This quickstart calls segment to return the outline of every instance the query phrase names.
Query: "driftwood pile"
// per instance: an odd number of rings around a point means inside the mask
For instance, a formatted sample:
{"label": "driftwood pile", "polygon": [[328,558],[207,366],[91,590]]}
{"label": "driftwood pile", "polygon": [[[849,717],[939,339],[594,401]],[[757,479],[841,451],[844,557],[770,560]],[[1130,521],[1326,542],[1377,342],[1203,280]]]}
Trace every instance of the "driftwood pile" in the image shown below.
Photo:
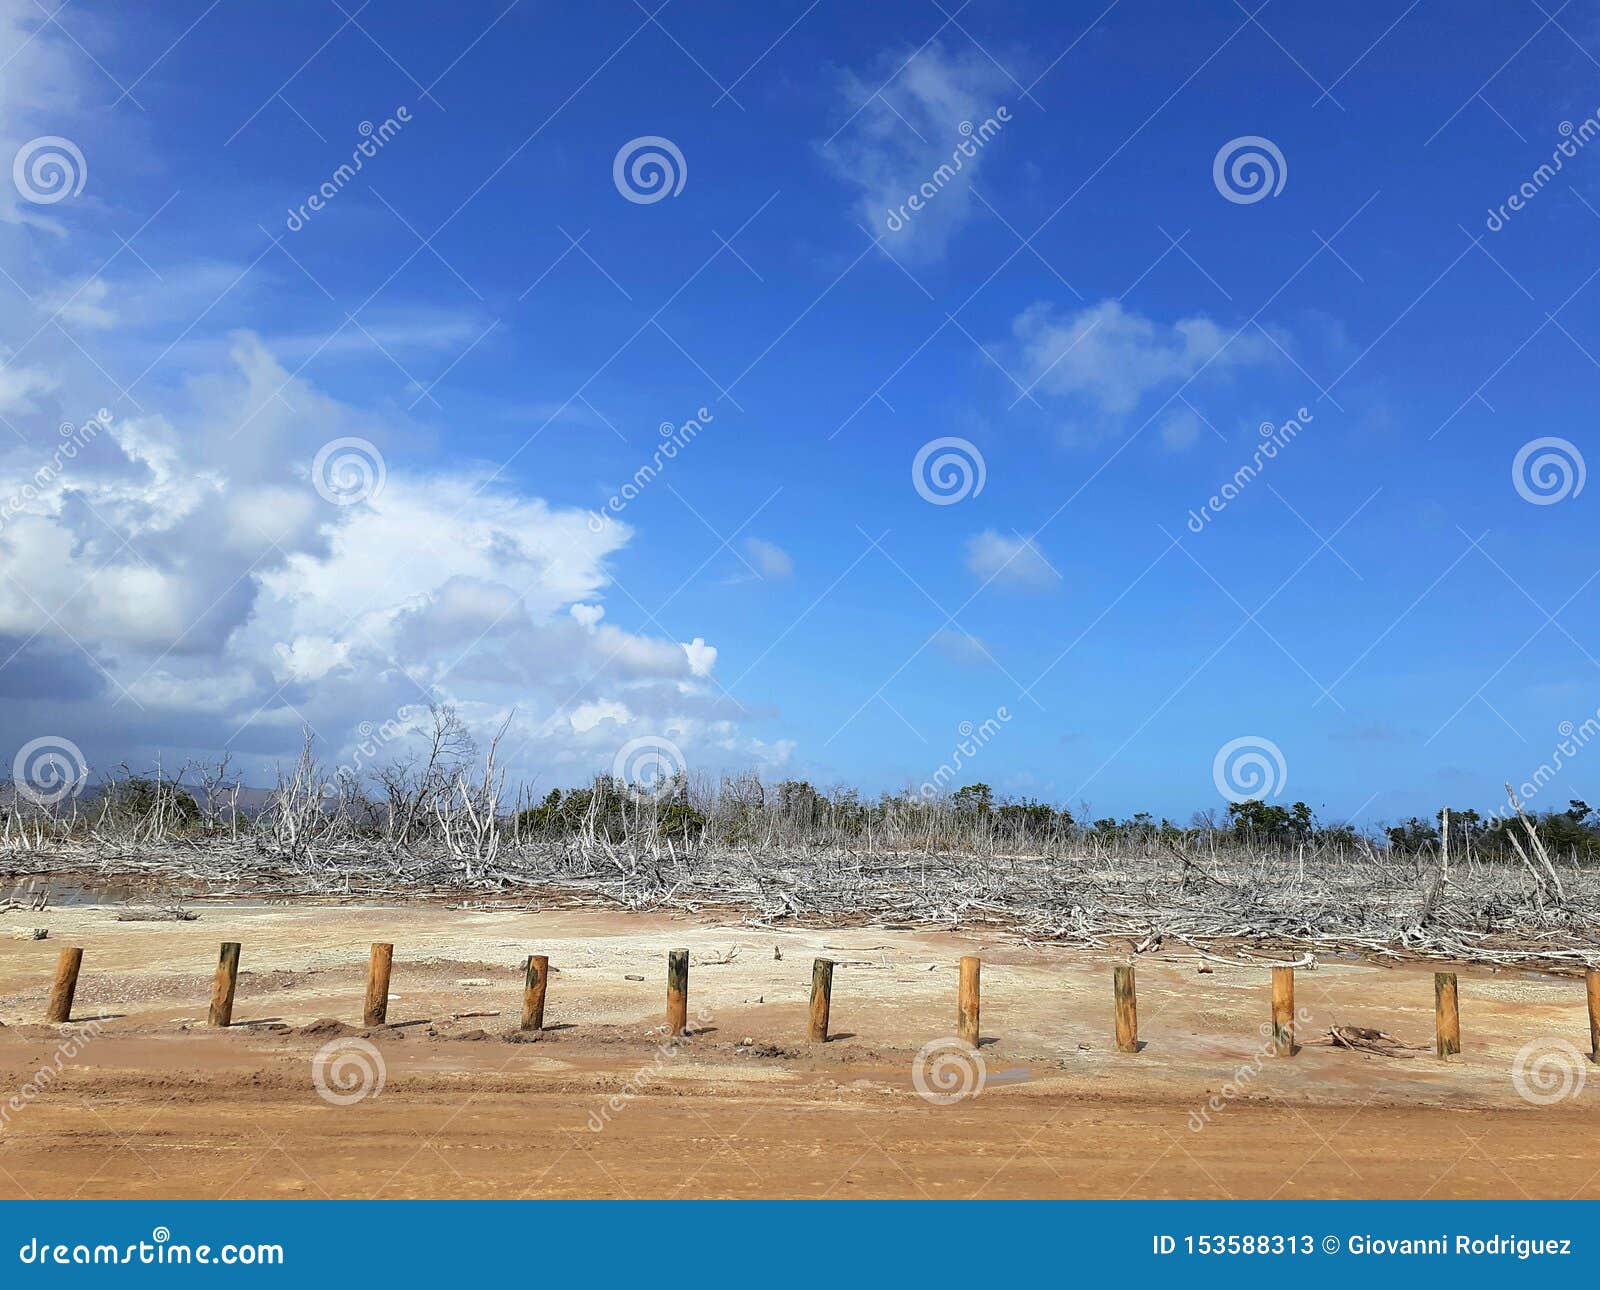
{"label": "driftwood pile", "polygon": [[1309,1042],[1325,1043],[1337,1047],[1384,1057],[1409,1058],[1414,1052],[1426,1051],[1426,1046],[1408,1044],[1385,1032],[1373,1028],[1345,1025],[1335,1025],[1330,1028],[1325,1038]]}
{"label": "driftwood pile", "polygon": [[1236,945],[1577,969],[1600,962],[1600,871],[1553,859],[1544,867],[1472,858],[1447,868],[1438,859],[1304,847],[1279,849],[1217,844],[1200,851],[1162,844],[1088,848],[1049,854],[983,854],[830,848],[719,846],[713,843],[628,845],[581,837],[546,843],[505,843],[465,865],[451,850],[350,840],[281,852],[257,837],[132,846],[68,839],[23,852],[0,852],[0,880],[19,875],[73,875],[80,881],[149,880],[152,898],[444,898],[481,907],[551,903],[607,905],[630,910],[737,911],[756,923],[982,926],[1029,940],[1139,951],[1183,945],[1237,961]]}

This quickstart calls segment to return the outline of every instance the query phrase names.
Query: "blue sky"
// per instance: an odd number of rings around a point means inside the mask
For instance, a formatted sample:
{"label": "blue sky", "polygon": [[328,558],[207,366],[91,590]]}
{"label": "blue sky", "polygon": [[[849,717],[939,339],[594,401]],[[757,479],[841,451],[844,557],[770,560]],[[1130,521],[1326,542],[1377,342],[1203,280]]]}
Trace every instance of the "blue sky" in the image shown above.
{"label": "blue sky", "polygon": [[[91,766],[180,762],[226,747],[259,783],[309,722],[330,761],[429,697],[455,703],[482,734],[515,712],[505,745],[515,771],[549,787],[605,771],[630,740],[665,740],[692,772],[742,770],[894,791],[929,780],[973,725],[1008,714],[958,776],[1108,814],[1222,808],[1215,757],[1240,738],[1278,751],[1269,792],[1365,822],[1499,800],[1600,708],[1593,489],[1576,488],[1600,385],[1600,148],[1580,127],[1600,109],[1600,26],[1593,4],[1090,5],[906,4],[431,5],[177,0],[140,11],[76,0],[53,17],[31,1],[1,5],[3,150],[66,139],[70,193],[30,192],[25,168],[0,198],[2,501],[51,461],[62,435],[105,407],[109,425],[0,522],[0,698],[12,740],[70,739]],[[383,487],[344,507],[315,489],[318,449],[339,438],[382,460]],[[941,438],[982,463],[983,489],[933,505],[913,483],[918,451]],[[674,193],[624,192],[613,176],[619,150],[649,136],[671,142]],[[700,408],[711,415],[608,524],[590,520]],[[1271,192],[1227,187],[1230,143],[1267,140]],[[1287,445],[1202,525],[1189,523],[1285,421]],[[1584,755],[1569,755],[1535,805],[1595,795]],[[384,142],[343,179],[367,122]],[[1552,451],[1574,474],[1545,476],[1535,463]]]}

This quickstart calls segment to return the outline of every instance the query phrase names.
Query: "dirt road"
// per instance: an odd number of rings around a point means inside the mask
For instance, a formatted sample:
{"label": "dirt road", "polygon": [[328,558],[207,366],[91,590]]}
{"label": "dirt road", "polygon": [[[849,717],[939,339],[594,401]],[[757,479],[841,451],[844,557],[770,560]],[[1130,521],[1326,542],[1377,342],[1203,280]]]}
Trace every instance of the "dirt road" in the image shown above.
{"label": "dirt road", "polygon": [[[195,923],[118,923],[110,908],[82,907],[9,918],[50,927],[47,941],[0,940],[0,1197],[357,1196],[1134,1196],[1589,1197],[1600,1193],[1600,1151],[1593,1134],[1600,1075],[1591,1078],[1580,980],[1462,971],[1463,1057],[1443,1064],[1432,1056],[1432,969],[1330,961],[1296,975],[1303,1038],[1337,1023],[1376,1027],[1427,1050],[1391,1060],[1309,1044],[1291,1060],[1266,1056],[1267,971],[1201,965],[1185,951],[1139,957],[1140,1054],[1111,1049],[1110,960],[1067,950],[880,928],[781,931],[710,921],[586,912],[480,912],[418,906],[386,908],[197,904]],[[917,1061],[924,1043],[954,1034],[957,957],[976,951],[984,957],[982,1063],[948,1050]],[[699,1034],[675,1048],[661,1030],[665,950],[691,949],[690,1010]],[[357,1031],[368,945],[378,939],[396,943],[389,1028]],[[549,1031],[535,1042],[514,1042],[523,955],[550,955]],[[202,1023],[219,941],[244,943],[234,1028],[210,1032]],[[65,943],[86,949],[73,1027],[39,1025],[56,956]],[[803,1041],[812,960],[836,959],[832,1043]]]}

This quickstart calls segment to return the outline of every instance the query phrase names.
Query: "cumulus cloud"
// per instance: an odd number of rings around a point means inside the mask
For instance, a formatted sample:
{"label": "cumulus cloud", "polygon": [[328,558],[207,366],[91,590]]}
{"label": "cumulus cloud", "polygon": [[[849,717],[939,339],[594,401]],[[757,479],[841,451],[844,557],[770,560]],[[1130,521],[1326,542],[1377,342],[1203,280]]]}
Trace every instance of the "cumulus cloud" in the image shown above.
{"label": "cumulus cloud", "polygon": [[1223,326],[1205,316],[1188,317],[1167,325],[1128,309],[1116,300],[1108,300],[1065,314],[1046,302],[1036,303],[1019,314],[1012,322],[1012,345],[1022,384],[1037,392],[1072,398],[1106,415],[1119,416],[1132,412],[1148,393],[1190,378],[1203,369],[1213,374],[1272,361],[1275,352],[1264,336]]}
{"label": "cumulus cloud", "polygon": [[[17,746],[46,733],[78,742],[94,768],[231,753],[252,783],[264,782],[309,724],[328,764],[347,759],[363,723],[416,722],[428,702],[452,703],[481,737],[516,713],[500,752],[510,774],[572,783],[609,768],[617,747],[636,735],[665,735],[683,748],[691,769],[784,762],[793,746],[750,736],[747,711],[719,689],[716,644],[618,625],[605,615],[617,555],[635,536],[623,522],[591,531],[588,512],[539,497],[490,464],[417,452],[432,436],[398,412],[344,397],[333,387],[345,341],[315,346],[289,298],[273,298],[268,334],[228,331],[208,311],[226,287],[232,301],[271,282],[271,257],[256,268],[149,252],[155,274],[114,281],[96,276],[117,223],[93,198],[93,174],[85,195],[56,206],[24,208],[10,183],[0,197],[0,259],[21,289],[0,294],[0,520],[0,720]],[[83,94],[75,55],[31,4],[0,0],[0,57],[16,53],[0,83],[0,154],[36,135],[77,133]],[[353,505],[335,505],[313,476],[318,450],[334,439],[364,440],[385,460],[383,486]],[[402,304],[370,316],[363,345],[458,349],[477,337],[454,316]],[[315,381],[299,359],[312,351],[324,362]],[[134,374],[127,395],[105,373]]]}
{"label": "cumulus cloud", "polygon": [[[997,136],[981,129],[1017,92],[1006,76],[977,50],[950,53],[937,40],[907,58],[908,50],[892,50],[862,74],[848,73],[840,81],[840,107],[850,121],[822,147],[822,153],[837,174],[856,191],[855,219],[895,255],[915,262],[938,259],[956,232],[980,209],[971,188],[990,150],[1003,147],[1003,123]],[[923,209],[890,219],[916,193]],[[932,197],[923,192],[924,183],[934,186]],[[952,158],[961,155],[959,169]]]}
{"label": "cumulus cloud", "polygon": [[[472,723],[486,729],[516,707],[520,744],[546,758],[595,770],[616,737],[673,728],[688,742],[722,728],[728,706],[711,683],[717,650],[700,637],[682,643],[606,623],[599,600],[612,580],[606,562],[632,535],[621,523],[593,532],[582,509],[557,507],[491,480],[488,468],[420,467],[394,455],[381,490],[357,506],[334,506],[317,493],[310,471],[318,440],[364,430],[376,445],[395,441],[373,419],[293,377],[254,336],[236,338],[233,369],[195,384],[192,404],[115,422],[53,478],[32,486],[25,452],[0,462],[0,493],[17,501],[0,532],[0,639],[65,646],[64,665],[98,673],[98,703],[111,702],[144,745],[217,747],[240,735],[245,746],[275,747],[307,721],[336,749],[354,725],[434,700],[456,703]],[[34,703],[70,726],[89,720],[44,692]],[[251,419],[248,435],[229,436],[243,414]],[[270,396],[281,389],[293,412]]]}
{"label": "cumulus cloud", "polygon": [[1008,537],[994,530],[987,530],[970,538],[967,547],[966,568],[975,576],[1003,587],[1027,591],[1043,591],[1053,589],[1060,584],[1061,578],[1032,539],[1016,536]]}

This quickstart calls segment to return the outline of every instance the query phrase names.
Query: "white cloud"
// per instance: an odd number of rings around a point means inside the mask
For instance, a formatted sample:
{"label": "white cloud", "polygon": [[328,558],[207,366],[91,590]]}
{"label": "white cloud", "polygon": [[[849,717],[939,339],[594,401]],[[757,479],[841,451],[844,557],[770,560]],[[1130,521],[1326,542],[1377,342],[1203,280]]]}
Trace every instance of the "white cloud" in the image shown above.
{"label": "white cloud", "polygon": [[775,544],[751,537],[745,543],[747,553],[756,570],[763,579],[769,580],[786,579],[793,576],[793,562],[789,553]]}
{"label": "white cloud", "polygon": [[1198,437],[1201,423],[1197,416],[1186,409],[1179,409],[1166,417],[1162,422],[1160,434],[1163,445],[1168,451],[1179,452],[1191,446]]}
{"label": "white cloud", "polygon": [[[42,205],[25,200],[11,180],[10,166],[20,147],[39,136],[72,136],[83,122],[80,109],[82,61],[64,40],[46,34],[49,14],[28,0],[0,0],[0,99],[0,176],[0,222],[31,226],[61,237],[64,230],[63,205]],[[96,20],[86,14],[83,19],[93,25]],[[82,202],[87,193],[74,200]]]}
{"label": "white cloud", "polygon": [[1149,392],[1192,377],[1204,367],[1212,374],[1273,360],[1273,349],[1263,336],[1247,331],[1238,334],[1203,316],[1180,319],[1170,327],[1125,308],[1116,300],[1109,300],[1063,315],[1048,303],[1033,304],[1012,320],[1013,343],[1022,384],[1039,392],[1075,398],[1109,415],[1130,413]]}
{"label": "white cloud", "polygon": [[[18,743],[44,732],[74,739],[95,765],[231,751],[250,782],[261,783],[309,722],[329,763],[346,758],[362,723],[378,724],[431,699],[455,704],[481,736],[516,711],[500,755],[513,776],[539,773],[570,783],[609,768],[622,730],[671,736],[697,769],[722,756],[781,759],[785,745],[754,740],[737,721],[745,711],[716,687],[717,647],[698,635],[679,641],[606,619],[613,560],[634,536],[620,521],[591,532],[588,512],[543,499],[486,464],[419,458],[411,446],[432,439],[402,415],[339,398],[299,371],[309,331],[298,316],[264,310],[295,360],[252,332],[229,336],[207,310],[226,286],[232,299],[271,287],[271,260],[255,271],[202,258],[153,259],[157,274],[108,281],[87,274],[106,258],[93,235],[106,210],[93,196],[110,127],[82,130],[77,59],[32,3],[0,0],[0,62],[28,42],[0,79],[0,157],[37,134],[79,135],[92,172],[84,195],[54,207],[20,207],[12,184],[0,194],[0,257],[23,290],[0,298],[0,410],[17,432],[0,439],[0,720]],[[386,458],[386,486],[365,502],[340,508],[317,494],[310,473],[318,448],[338,437],[370,440]],[[399,305],[366,321],[384,348],[459,347],[479,334],[457,315]],[[114,410],[109,429],[69,440],[57,426],[80,425],[102,405]],[[133,374],[138,407],[109,384],[105,371]],[[91,361],[70,332],[97,329]],[[61,328],[40,325],[61,307]]]}
{"label": "white cloud", "polygon": [[577,705],[568,717],[572,728],[579,733],[587,733],[603,722],[610,721],[619,726],[626,726],[632,719],[632,714],[626,705],[612,700],[605,700]]}
{"label": "white cloud", "polygon": [[66,284],[45,294],[37,303],[47,314],[71,325],[93,330],[101,330],[114,326],[119,319],[107,303],[110,293],[110,286],[104,278],[93,277],[74,284]]}
{"label": "white cloud", "polygon": [[938,633],[934,640],[934,647],[949,660],[964,666],[977,666],[989,664],[994,660],[990,645],[981,638],[962,631],[944,629]]}
{"label": "white cloud", "polygon": [[[971,185],[990,150],[1005,146],[999,137],[978,145],[962,123],[975,129],[991,118],[1017,92],[1005,74],[976,49],[953,55],[936,41],[907,58],[907,50],[890,51],[863,75],[848,74],[841,83],[840,115],[852,117],[844,129],[821,150],[838,175],[858,191],[855,219],[897,257],[923,262],[941,257],[950,239],[978,211]],[[888,218],[927,183],[936,184],[935,193],[896,230]],[[952,158],[965,142],[974,153],[954,172]],[[935,173],[950,162],[954,173]]]}
{"label": "white cloud", "polygon": [[36,410],[37,404],[35,396],[56,390],[60,383],[51,375],[39,367],[26,366],[20,367],[7,364],[0,368],[0,413],[8,414]]}
{"label": "white cloud", "polygon": [[[51,729],[122,726],[126,742],[151,747],[256,747],[279,754],[305,719],[325,738],[326,755],[336,756],[357,725],[433,699],[454,702],[481,732],[518,709],[504,754],[583,777],[607,766],[618,729],[683,729],[693,761],[693,733],[709,731],[729,706],[711,683],[718,651],[701,636],[684,643],[630,631],[602,620],[609,559],[632,538],[622,523],[592,532],[585,510],[555,506],[492,479],[488,467],[428,468],[390,451],[384,489],[360,505],[336,507],[317,495],[310,477],[311,458],[324,440],[357,433],[386,448],[407,437],[291,375],[256,338],[242,335],[234,343],[232,370],[193,381],[189,401],[114,424],[21,503],[0,528],[0,656],[27,640],[84,652],[102,682],[85,707],[41,701]],[[40,452],[12,451],[0,460],[0,499],[33,481]],[[43,409],[33,419],[55,436],[53,417]],[[120,709],[110,724],[97,720],[110,704]]]}
{"label": "white cloud", "polygon": [[691,674],[697,677],[709,677],[714,667],[717,655],[716,647],[708,646],[702,638],[697,637],[692,641],[681,646],[687,660]]}
{"label": "white cloud", "polygon": [[1032,539],[1006,536],[994,530],[986,530],[970,539],[967,545],[966,568],[982,580],[1018,590],[1041,591],[1055,588],[1062,580]]}

